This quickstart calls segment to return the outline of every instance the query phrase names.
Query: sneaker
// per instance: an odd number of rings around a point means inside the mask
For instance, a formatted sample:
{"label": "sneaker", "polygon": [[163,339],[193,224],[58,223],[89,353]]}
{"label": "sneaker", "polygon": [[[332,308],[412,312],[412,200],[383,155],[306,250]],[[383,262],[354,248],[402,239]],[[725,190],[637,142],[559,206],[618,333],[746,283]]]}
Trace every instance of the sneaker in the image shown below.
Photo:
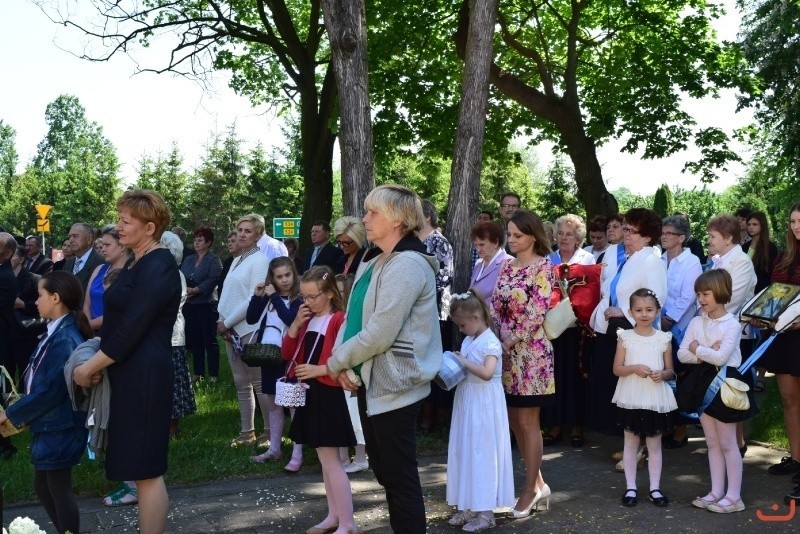
{"label": "sneaker", "polygon": [[783,475],[792,474],[800,472],[800,462],[797,461],[788,456],[782,458],[780,462],[769,467],[768,472],[775,475]]}
{"label": "sneaker", "polygon": [[798,484],[791,492],[784,497],[784,501],[786,505],[789,505],[792,500],[797,504],[800,504],[800,484]]}
{"label": "sneaker", "polygon": [[345,466],[343,470],[347,473],[356,473],[365,470],[369,468],[368,462],[366,461],[361,462],[353,461]]}

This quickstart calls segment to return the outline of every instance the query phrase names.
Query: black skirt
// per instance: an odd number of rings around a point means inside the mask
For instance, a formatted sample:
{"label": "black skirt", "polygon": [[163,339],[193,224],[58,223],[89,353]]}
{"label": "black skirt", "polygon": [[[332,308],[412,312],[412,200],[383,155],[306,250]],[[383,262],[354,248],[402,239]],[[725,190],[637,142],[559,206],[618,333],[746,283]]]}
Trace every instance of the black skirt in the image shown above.
{"label": "black skirt", "polygon": [[289,433],[289,437],[293,442],[303,444],[313,448],[324,447],[342,447],[353,446],[357,444],[352,425],[346,400],[342,388],[325,385],[316,380],[310,380],[306,396],[306,405],[296,409]]}
{"label": "black skirt", "polygon": [[656,436],[663,434],[668,434],[674,431],[677,412],[660,413],[652,410],[640,409],[626,409],[617,407],[617,411],[618,423],[623,430],[631,432],[643,438]]}
{"label": "black skirt", "polygon": [[282,361],[277,364],[263,365],[261,366],[262,386],[262,394],[275,395],[276,391],[276,383],[278,379],[284,376],[289,361]]}
{"label": "black skirt", "polygon": [[797,377],[800,377],[800,338],[800,330],[794,330],[779,334],[756,365],[776,374],[786,374]]}
{"label": "black skirt", "polygon": [[505,393],[506,407],[516,408],[539,407],[548,406],[555,402],[555,394],[537,395],[514,395]]}
{"label": "black skirt", "polygon": [[568,329],[552,342],[554,355],[554,375],[556,386],[556,391],[553,405],[542,410],[542,421],[544,426],[549,427],[584,425],[586,402],[585,397],[590,383],[580,375],[578,354],[582,328],[574,327]]}

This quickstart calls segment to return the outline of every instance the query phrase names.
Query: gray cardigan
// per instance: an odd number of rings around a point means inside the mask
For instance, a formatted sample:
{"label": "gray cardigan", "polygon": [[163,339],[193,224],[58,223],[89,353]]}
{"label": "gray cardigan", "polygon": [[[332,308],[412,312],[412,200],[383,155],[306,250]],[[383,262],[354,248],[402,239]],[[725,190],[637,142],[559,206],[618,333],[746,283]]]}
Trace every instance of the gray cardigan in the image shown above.
{"label": "gray cardigan", "polygon": [[[440,369],[442,358],[442,347],[436,296],[435,274],[439,268],[435,257],[409,249],[400,251],[396,248],[381,268],[376,266],[366,293],[363,308],[363,328],[357,335],[342,344],[345,327],[340,328],[335,349],[327,364],[333,372],[349,369],[362,362],[361,377],[366,389],[367,415],[375,415],[402,408],[427,397],[430,392],[430,382]],[[363,260],[356,274],[355,282],[376,262],[377,258]]]}
{"label": "gray cardigan", "polygon": [[98,336],[79,345],[72,353],[64,368],[64,376],[67,383],[68,392],[72,403],[73,410],[89,412],[85,428],[90,429],[89,447],[96,454],[104,454],[107,444],[107,436],[110,414],[110,401],[111,389],[106,370],[102,370],[104,380],[87,391],[73,382],[73,372],[76,367],[84,363],[99,350],[101,341]]}

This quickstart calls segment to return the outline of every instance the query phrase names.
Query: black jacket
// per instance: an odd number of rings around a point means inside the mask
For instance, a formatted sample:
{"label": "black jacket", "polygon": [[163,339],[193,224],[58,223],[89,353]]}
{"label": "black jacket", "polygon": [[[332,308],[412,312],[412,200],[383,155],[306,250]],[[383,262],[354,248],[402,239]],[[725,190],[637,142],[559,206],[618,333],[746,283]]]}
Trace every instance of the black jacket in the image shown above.
{"label": "black jacket", "polygon": [[[319,253],[313,266],[318,266],[327,265],[333,270],[338,259],[343,256],[343,252],[336,246],[328,242],[322,248]],[[303,273],[312,267],[311,262],[314,246],[306,251],[303,257]]]}

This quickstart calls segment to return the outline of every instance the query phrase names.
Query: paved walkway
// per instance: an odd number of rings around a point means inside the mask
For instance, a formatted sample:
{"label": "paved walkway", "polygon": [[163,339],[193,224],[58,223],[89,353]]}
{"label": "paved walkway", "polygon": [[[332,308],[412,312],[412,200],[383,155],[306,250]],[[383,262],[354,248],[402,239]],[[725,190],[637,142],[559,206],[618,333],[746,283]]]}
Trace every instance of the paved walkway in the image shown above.
{"label": "paved walkway", "polygon": [[[800,512],[792,520],[780,522],[762,522],[755,513],[787,514],[782,498],[793,487],[789,478],[769,475],[766,468],[780,459],[782,452],[751,444],[745,460],[743,497],[748,509],[740,513],[721,515],[693,508],[690,503],[695,496],[705,494],[710,488],[705,444],[700,428],[691,428],[689,445],[681,449],[664,451],[664,471],[661,486],[672,502],[668,508],[657,509],[646,499],[648,485],[646,468],[639,471],[640,502],[636,508],[622,508],[620,498],[625,487],[624,474],[614,472],[610,454],[621,447],[621,439],[589,434],[584,449],[573,449],[567,444],[546,448],[543,466],[544,477],[553,490],[549,510],[542,510],[523,520],[498,519],[498,527],[492,532],[733,532],[743,529],[750,531],[800,531]],[[190,486],[179,485],[169,487],[171,502],[167,531],[189,533],[224,532],[283,533],[303,532],[323,518],[326,512],[324,489],[318,468],[305,470],[299,474],[220,481]],[[442,454],[421,458],[420,466],[430,533],[461,532],[445,523],[451,509],[445,504],[446,459]],[[357,522],[361,532],[390,532],[383,492],[368,470],[351,476]],[[88,532],[136,532],[136,507],[105,508],[99,499],[80,499],[83,531]],[[36,502],[7,507],[4,512],[6,525],[16,516],[29,516],[51,533],[52,528],[42,508]],[[523,471],[519,457],[515,454],[517,485],[521,482]],[[774,513],[770,508],[774,502],[781,506]]]}

